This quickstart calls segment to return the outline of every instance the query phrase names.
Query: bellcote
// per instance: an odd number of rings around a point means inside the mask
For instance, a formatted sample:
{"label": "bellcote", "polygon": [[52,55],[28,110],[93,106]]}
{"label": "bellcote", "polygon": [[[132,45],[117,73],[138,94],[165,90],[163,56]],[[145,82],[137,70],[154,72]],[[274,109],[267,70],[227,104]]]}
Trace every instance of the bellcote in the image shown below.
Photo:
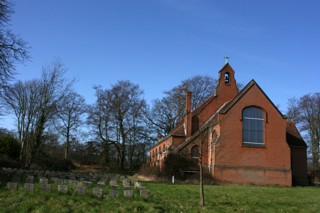
{"label": "bellcote", "polygon": [[228,100],[233,98],[234,97],[238,94],[238,89],[235,78],[235,73],[229,63],[226,63],[219,72],[219,78],[217,82],[217,85],[214,92],[214,95],[219,97],[219,99],[223,99],[224,101],[228,101]]}

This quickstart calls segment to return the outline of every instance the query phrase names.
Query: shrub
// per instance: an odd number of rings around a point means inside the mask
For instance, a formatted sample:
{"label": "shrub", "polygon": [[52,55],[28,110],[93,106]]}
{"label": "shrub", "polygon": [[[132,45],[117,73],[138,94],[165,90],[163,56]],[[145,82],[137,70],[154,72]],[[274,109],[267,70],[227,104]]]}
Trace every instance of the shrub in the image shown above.
{"label": "shrub", "polygon": [[158,167],[151,167],[147,164],[143,164],[138,171],[137,174],[145,176],[151,176],[156,175],[154,176],[159,176],[160,172]]}
{"label": "shrub", "polygon": [[60,171],[69,171],[76,168],[75,167],[75,166],[71,160],[66,160],[58,156],[50,156],[43,152],[40,152],[38,158],[34,163],[33,167],[35,167],[41,169],[53,170]]}
{"label": "shrub", "polygon": [[167,177],[171,177],[173,174],[176,178],[181,179],[185,179],[185,174],[184,176],[185,171],[189,170],[195,164],[190,160],[192,159],[185,158],[180,155],[176,153],[169,153],[164,163],[165,164],[164,169],[164,173]]}
{"label": "shrub", "polygon": [[0,135],[0,154],[2,155],[6,155],[7,157],[8,158],[14,160],[18,160],[20,152],[20,145],[17,139],[14,138],[11,134],[2,132]]}

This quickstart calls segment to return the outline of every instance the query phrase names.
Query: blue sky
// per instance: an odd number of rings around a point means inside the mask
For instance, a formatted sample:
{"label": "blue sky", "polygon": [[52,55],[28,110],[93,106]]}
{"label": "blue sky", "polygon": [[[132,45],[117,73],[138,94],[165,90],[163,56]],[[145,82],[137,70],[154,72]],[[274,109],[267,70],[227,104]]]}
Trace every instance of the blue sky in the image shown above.
{"label": "blue sky", "polygon": [[285,112],[288,98],[299,97],[308,93],[320,92],[319,80],[320,76],[320,12],[320,2],[315,0],[311,1],[270,0],[266,1],[244,0],[215,1],[211,0],[112,0],[20,0],[16,2],[11,22],[12,30],[26,40],[31,48],[32,61],[17,66],[17,79],[26,80],[39,77],[43,65],[48,64],[58,58],[66,65],[68,78],[77,78],[76,91],[85,97],[88,104],[95,101],[93,85],[101,85],[106,89],[119,80],[129,80],[139,85],[144,91],[145,99],[150,103],[154,99],[163,97],[163,91],[178,85],[181,81],[194,75],[210,75],[217,79],[219,70],[224,64],[224,56],[230,56],[229,62],[235,71],[237,81],[246,84],[253,78],[280,109]]}

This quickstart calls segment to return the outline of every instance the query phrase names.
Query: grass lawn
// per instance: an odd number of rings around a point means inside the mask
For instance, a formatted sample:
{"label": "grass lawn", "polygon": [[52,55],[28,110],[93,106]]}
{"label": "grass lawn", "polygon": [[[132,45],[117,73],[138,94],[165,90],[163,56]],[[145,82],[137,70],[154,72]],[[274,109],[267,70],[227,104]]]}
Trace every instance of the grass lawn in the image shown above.
{"label": "grass lawn", "polygon": [[[25,192],[22,185],[20,185],[18,191],[8,191],[3,183],[1,186],[0,193],[0,212],[86,212],[200,212],[199,203],[199,185],[152,183],[142,183],[142,185],[149,189],[152,195],[148,200],[144,200],[138,196],[137,191],[133,199],[128,199],[123,196],[122,189],[118,198],[112,198],[108,196],[108,187],[105,188],[104,197],[100,199],[92,196],[90,190],[84,195],[74,194],[72,190],[65,194],[59,194],[55,185],[51,192],[41,192],[38,183],[34,192]],[[282,187],[267,187],[255,186],[233,185],[205,185],[205,206],[201,212],[320,212],[320,187],[294,187],[290,188]]]}

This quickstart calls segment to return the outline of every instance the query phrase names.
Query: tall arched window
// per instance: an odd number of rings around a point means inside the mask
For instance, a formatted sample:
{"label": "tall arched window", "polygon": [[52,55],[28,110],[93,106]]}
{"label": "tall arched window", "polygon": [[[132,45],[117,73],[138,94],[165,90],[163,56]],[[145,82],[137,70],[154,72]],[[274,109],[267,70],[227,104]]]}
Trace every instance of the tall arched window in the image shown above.
{"label": "tall arched window", "polygon": [[264,144],[264,115],[263,111],[259,108],[255,107],[248,107],[243,110],[242,118],[243,124],[243,129],[242,133],[243,137],[243,143],[244,145],[253,146],[263,146]]}
{"label": "tall arched window", "polygon": [[194,163],[198,163],[199,151],[198,147],[199,146],[195,145],[191,148],[191,156],[192,160]]}

